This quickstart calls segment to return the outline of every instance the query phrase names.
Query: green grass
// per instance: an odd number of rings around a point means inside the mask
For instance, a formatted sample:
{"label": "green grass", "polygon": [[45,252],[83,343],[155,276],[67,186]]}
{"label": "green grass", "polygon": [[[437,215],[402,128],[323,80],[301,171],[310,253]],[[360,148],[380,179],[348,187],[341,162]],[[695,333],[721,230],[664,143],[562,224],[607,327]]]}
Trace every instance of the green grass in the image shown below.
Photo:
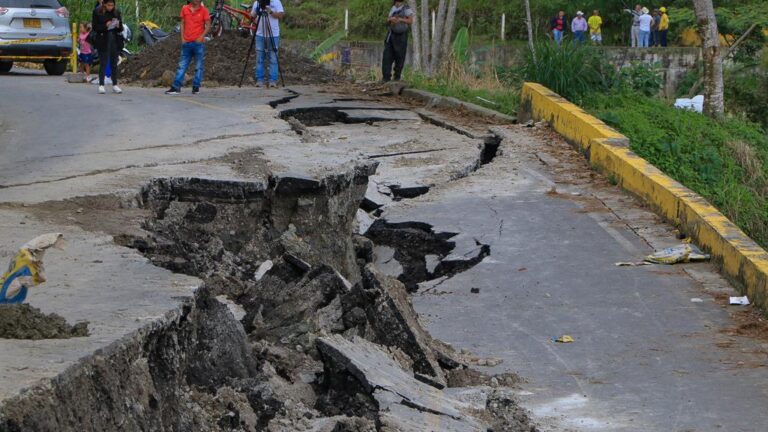
{"label": "green grass", "polygon": [[406,70],[403,79],[414,87],[444,96],[452,97],[498,111],[508,115],[516,115],[519,99],[519,88],[504,85],[493,76],[489,74],[480,75],[469,78],[465,77],[452,79],[439,76],[431,78],[416,72]]}
{"label": "green grass", "polygon": [[706,198],[761,245],[768,247],[768,134],[758,126],[740,119],[729,119],[722,122],[716,122],[697,113],[675,109],[662,100],[627,93],[607,95],[596,94],[586,100],[586,106],[589,111],[630,138],[632,150],[665,173]]}

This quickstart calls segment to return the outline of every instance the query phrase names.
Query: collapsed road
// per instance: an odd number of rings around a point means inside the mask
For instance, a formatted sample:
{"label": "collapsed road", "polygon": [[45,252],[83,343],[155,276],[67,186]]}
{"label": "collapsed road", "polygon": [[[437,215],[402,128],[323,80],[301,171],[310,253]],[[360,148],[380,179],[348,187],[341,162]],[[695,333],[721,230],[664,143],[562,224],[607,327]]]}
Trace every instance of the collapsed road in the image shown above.
{"label": "collapsed road", "polygon": [[[462,113],[426,108],[360,88],[293,86],[288,90],[211,89],[201,97],[166,98],[152,90],[135,88],[116,98],[95,98],[78,86],[61,87],[57,80],[33,74],[0,80],[5,102],[0,108],[0,259],[7,261],[18,246],[41,232],[60,231],[69,239],[69,249],[46,256],[48,283],[31,291],[28,304],[89,331],[66,339],[3,337],[0,342],[0,431],[141,430],[399,431],[664,430],[764,431],[761,411],[766,402],[765,342],[757,336],[761,323],[743,310],[727,310],[719,304],[732,289],[708,264],[617,268],[614,262],[637,260],[649,251],[678,242],[674,231],[591,171],[570,147],[546,128],[499,124]],[[78,113],[66,109],[74,102],[113,112],[119,122],[96,124],[91,135],[70,128]],[[42,108],[29,96],[54,94]],[[555,344],[551,338],[571,334],[574,344]]]}

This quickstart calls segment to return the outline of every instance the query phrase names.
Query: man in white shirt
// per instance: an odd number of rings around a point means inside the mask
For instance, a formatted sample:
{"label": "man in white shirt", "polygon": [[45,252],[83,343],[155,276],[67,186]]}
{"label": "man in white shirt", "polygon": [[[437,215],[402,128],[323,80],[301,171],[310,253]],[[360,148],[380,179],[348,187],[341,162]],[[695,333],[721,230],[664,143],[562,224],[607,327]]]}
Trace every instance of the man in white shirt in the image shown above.
{"label": "man in white shirt", "polygon": [[640,47],[645,48],[649,47],[650,39],[650,35],[653,23],[653,17],[649,15],[649,11],[646,7],[642,9],[642,14],[639,18],[639,31]]}
{"label": "man in white shirt", "polygon": [[[285,14],[282,4],[280,0],[265,0],[261,2],[256,0],[253,5],[251,12],[254,21],[258,21],[258,26],[255,38],[256,56],[255,79],[258,87],[265,86],[265,72],[264,64],[268,51],[269,55],[269,82],[267,85],[271,87],[277,87],[279,75],[277,54],[280,44],[280,29],[279,20],[283,18]],[[268,3],[268,5],[262,9],[259,3]]]}

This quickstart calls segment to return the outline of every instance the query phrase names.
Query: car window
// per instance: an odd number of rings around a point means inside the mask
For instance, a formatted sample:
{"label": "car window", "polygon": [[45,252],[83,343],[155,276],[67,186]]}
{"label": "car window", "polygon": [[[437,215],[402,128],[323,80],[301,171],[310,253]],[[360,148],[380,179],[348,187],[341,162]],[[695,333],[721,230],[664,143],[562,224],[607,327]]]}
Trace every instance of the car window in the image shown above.
{"label": "car window", "polygon": [[61,7],[61,5],[58,0],[0,0],[0,7],[13,8],[26,8],[33,9],[31,8],[50,9],[57,9]]}

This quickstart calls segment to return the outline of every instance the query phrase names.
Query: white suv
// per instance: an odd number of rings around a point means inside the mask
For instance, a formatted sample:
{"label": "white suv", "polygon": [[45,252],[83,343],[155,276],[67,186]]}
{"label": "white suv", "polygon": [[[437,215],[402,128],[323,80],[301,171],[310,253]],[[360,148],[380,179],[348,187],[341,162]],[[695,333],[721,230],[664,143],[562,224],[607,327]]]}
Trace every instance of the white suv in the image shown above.
{"label": "white suv", "polygon": [[[72,52],[72,37],[70,27],[68,10],[57,0],[0,0],[0,73],[7,73],[12,67],[14,61],[22,61],[43,63],[47,73],[51,75],[62,75],[65,71],[68,64],[68,58]],[[31,42],[22,42],[31,39],[46,39],[41,41]]]}

